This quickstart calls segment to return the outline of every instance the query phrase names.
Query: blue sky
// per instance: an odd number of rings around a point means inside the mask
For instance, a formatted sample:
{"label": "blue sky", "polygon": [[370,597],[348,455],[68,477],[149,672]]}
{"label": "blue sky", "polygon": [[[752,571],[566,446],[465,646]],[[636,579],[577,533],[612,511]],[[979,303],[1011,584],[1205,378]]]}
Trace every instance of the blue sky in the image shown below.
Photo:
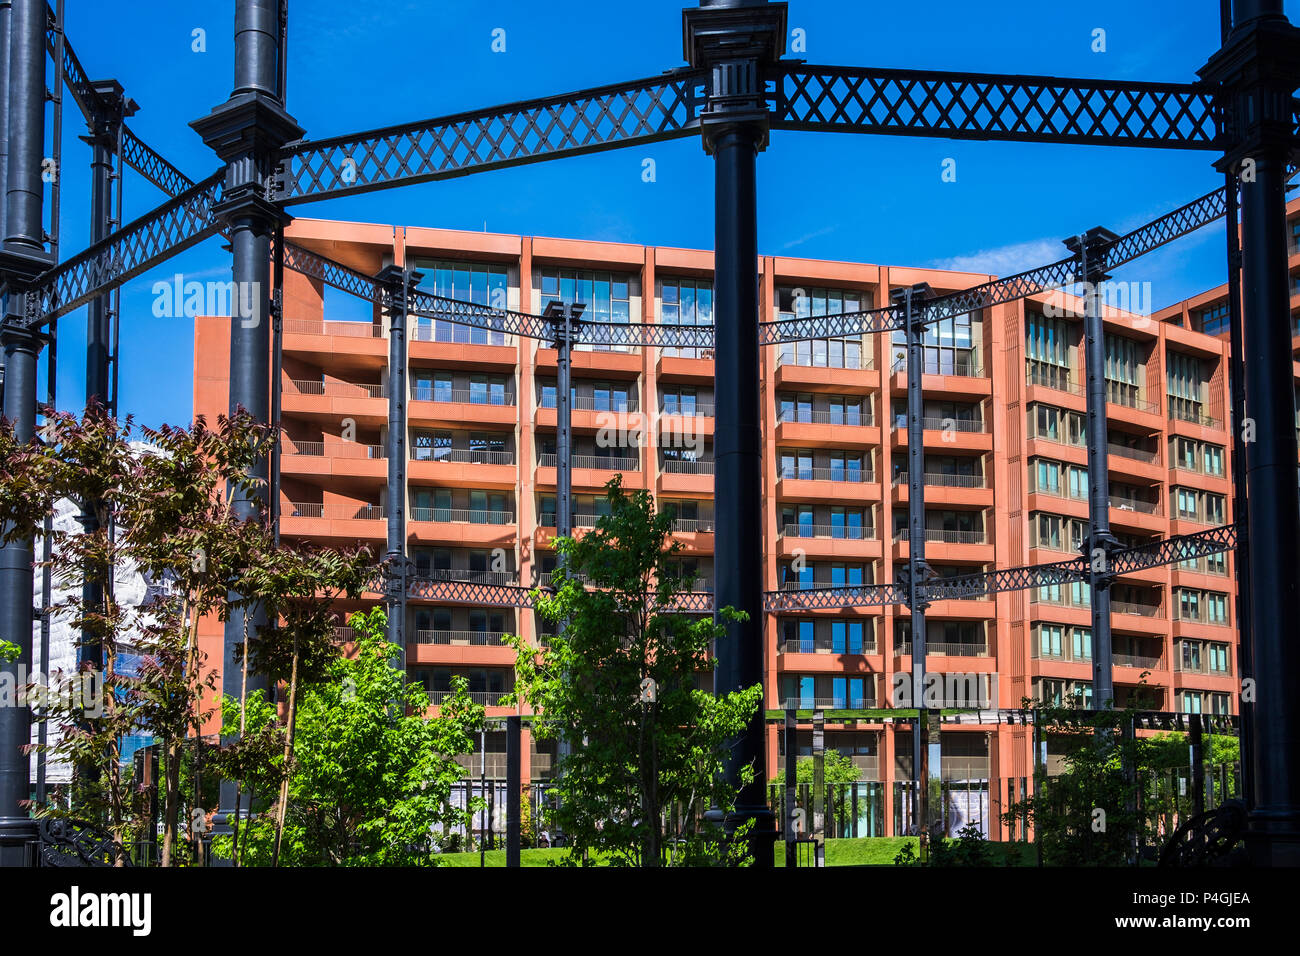
{"label": "blue sky", "polygon": [[[1099,224],[1123,233],[1222,184],[1209,153],[777,132],[759,162],[759,244],[761,253],[1010,273],[1062,257],[1060,239]],[[288,108],[313,139],[655,74],[682,64],[680,3],[658,0],[538,3],[534,0],[361,4],[339,0],[297,0],[290,5]],[[896,3],[790,0],[789,27],[803,29],[810,63],[1188,82],[1218,45],[1218,0],[1076,3],[943,1]],[[712,168],[697,139],[686,139],[295,207],[298,216],[708,248],[712,245]],[[138,135],[196,180],[219,164],[187,124],[226,99],[232,86],[233,3],[193,0],[183,4],[67,0],[67,32],[90,78],[116,77],[141,108],[130,124]],[[211,240],[127,284],[123,296],[120,410],[149,425],[188,422],[192,413],[193,322],[153,317],[151,285],[178,272],[200,279],[228,276],[229,258],[218,240]],[[1156,308],[1225,281],[1223,230],[1210,227],[1125,268],[1116,278],[1150,282]],[[62,250],[65,258],[86,245],[89,161],[80,114],[69,100],[64,120]],[[84,398],[85,312],[81,309],[59,322],[59,405],[79,410]],[[165,197],[128,170],[125,218],[142,215]],[[505,29],[506,52],[491,52],[492,30]],[[941,181],[941,164],[956,159],[957,182]],[[644,158],[656,160],[656,182],[641,179]],[[206,31],[206,52],[191,51],[194,29]],[[1106,52],[1090,50],[1096,28],[1106,30]],[[1286,4],[1292,22],[1300,21],[1300,0]]]}

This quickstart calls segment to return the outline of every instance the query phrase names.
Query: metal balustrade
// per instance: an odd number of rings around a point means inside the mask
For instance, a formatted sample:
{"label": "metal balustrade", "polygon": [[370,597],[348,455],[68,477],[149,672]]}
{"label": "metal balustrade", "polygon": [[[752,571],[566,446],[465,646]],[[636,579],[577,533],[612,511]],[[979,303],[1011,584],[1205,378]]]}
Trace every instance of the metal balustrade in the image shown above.
{"label": "metal balustrade", "polygon": [[332,335],[365,338],[385,338],[384,327],[379,324],[344,321],[319,321],[295,319],[285,319],[282,326],[284,333],[292,334]]}
{"label": "metal balustrade", "polygon": [[[923,374],[928,375],[936,375],[981,378],[985,377],[983,366],[976,365],[970,358],[956,360],[950,365],[928,362],[924,363]],[[902,373],[906,371],[906,356],[896,357],[891,366],[891,373]]]}
{"label": "metal balustrade", "polygon": [[386,386],[381,384],[364,384],[339,381],[322,381],[290,380],[297,394],[315,396],[361,398],[384,398],[387,394]]}
{"label": "metal balustrade", "polygon": [[842,425],[852,427],[872,427],[875,423],[874,417],[870,409],[861,412],[788,409],[778,409],[777,424],[793,424],[804,423]]}
{"label": "metal balustrade", "polygon": [[1140,397],[1140,392],[1123,383],[1117,383],[1107,379],[1106,402],[1120,405],[1144,412],[1156,414],[1160,413],[1160,406],[1158,402],[1154,402]]}
{"label": "metal balustrade", "polygon": [[[497,706],[501,697],[510,692],[509,688],[508,690],[483,692],[475,691],[468,691],[467,695],[471,702],[485,706]],[[454,697],[454,691],[447,689],[428,691],[429,700],[432,705],[440,705],[449,698]]]}
{"label": "metal balustrade", "polygon": [[512,407],[516,405],[516,397],[512,392],[499,395],[467,389],[450,389],[412,384],[409,395],[412,400],[440,403],[448,403],[495,406],[500,407]]}
{"label": "metal balustrade", "polygon": [[1040,386],[1076,395],[1084,395],[1086,390],[1082,384],[1073,382],[1069,369],[1054,367],[1038,367],[1030,366],[1027,371],[1026,380],[1027,385]]}
{"label": "metal balustrade", "polygon": [[832,636],[814,638],[810,640],[798,638],[786,639],[780,644],[782,653],[821,654],[861,654],[870,655],[878,653],[876,640],[862,640],[861,645],[861,650],[851,652],[847,650],[847,643],[844,639],[840,641],[841,647],[836,649]]}
{"label": "metal balustrade", "polygon": [[671,474],[701,474],[712,475],[714,471],[714,462],[710,460],[697,460],[664,458],[662,462],[662,471]]}
{"label": "metal balustrade", "polygon": [[478,509],[459,509],[419,506],[412,506],[410,510],[411,520],[421,522],[486,524],[491,525],[511,525],[515,523],[515,515],[513,511],[497,511]]}
{"label": "metal balustrade", "polygon": [[411,448],[411,461],[425,461],[478,464],[511,465],[515,464],[515,454],[511,451],[498,451],[477,449],[437,448]]}
{"label": "metal balustrade", "polygon": [[284,453],[290,455],[355,459],[370,459],[374,460],[386,458],[386,445],[369,445],[350,442],[338,442],[326,443],[319,441],[300,441],[288,439],[284,447]]}
{"label": "metal balustrade", "polygon": [[797,538],[862,540],[876,540],[875,526],[860,527],[829,525],[806,525],[787,523],[782,526],[780,532],[781,536]]}
{"label": "metal balustrade", "polygon": [[[837,365],[813,363],[811,355],[801,356],[793,350],[779,350],[776,362],[777,369],[783,366],[817,369],[874,370],[874,357],[869,348],[862,350],[860,356],[855,358],[845,355],[843,364]],[[799,317],[804,319],[819,318],[833,323],[835,315],[821,317]],[[840,338],[840,336],[828,335],[827,338]],[[808,361],[800,361],[806,357]]]}
{"label": "metal balustrade", "polygon": [[684,533],[714,533],[714,522],[710,519],[686,519],[678,518],[673,520],[672,531]]}
{"label": "metal balustrade", "polygon": [[[637,411],[639,407],[637,398],[630,394],[626,400],[616,402],[610,399],[599,399],[589,396],[571,396],[570,406],[574,410],[620,413]],[[557,409],[557,397],[551,394],[547,394],[540,397],[538,401],[538,408]]]}
{"label": "metal balustrade", "polygon": [[1150,464],[1158,464],[1160,459],[1159,451],[1151,451],[1136,448],[1112,442],[1107,442],[1107,449],[1109,454],[1127,458]]}
{"label": "metal balustrade", "polygon": [[1174,660],[1174,672],[1225,677],[1233,675],[1230,658],[1225,669],[1212,668],[1208,662],[1192,662],[1187,660],[1180,655],[1176,654]]}
{"label": "metal balustrade", "polygon": [[1163,658],[1156,656],[1142,655],[1114,652],[1112,658],[1114,666],[1130,667],[1148,670],[1164,670]]}
{"label": "metal balustrade", "polygon": [[822,697],[810,696],[795,696],[782,699],[781,704],[781,709],[810,710],[852,710],[873,709],[877,707],[877,700],[873,697],[854,697],[847,695]]}
{"label": "metal balustrade", "polygon": [[[983,434],[988,432],[986,424],[983,420],[974,420],[933,417],[922,417],[922,428],[926,431],[953,431],[965,433]],[[891,424],[891,430],[906,434],[907,428],[906,415],[895,415]]]}
{"label": "metal balustrade", "polygon": [[828,468],[782,467],[779,472],[779,479],[826,481],[844,483],[870,483],[875,481],[874,472],[870,469],[865,468],[858,471]]}
{"label": "metal balustrade", "polygon": [[[990,657],[988,644],[983,643],[933,642],[927,641],[926,648],[926,656],[983,657]],[[902,641],[895,644],[894,656],[906,656],[912,654],[912,641]]]}
{"label": "metal balustrade", "polygon": [[1161,605],[1135,602],[1129,602],[1112,600],[1111,605],[1112,613],[1155,618],[1164,616]]}
{"label": "metal balustrade", "polygon": [[[576,468],[616,471],[639,471],[639,459],[635,458],[574,455],[571,459],[571,467]],[[557,456],[553,453],[545,453],[538,456],[538,467],[557,467]]]}
{"label": "metal balustrade", "polygon": [[[983,544],[987,543],[986,531],[971,531],[936,529],[925,529],[925,538],[927,542],[971,544]],[[909,532],[905,529],[895,529],[894,542],[906,542]]]}
{"label": "metal balustrade", "polygon": [[329,504],[290,502],[286,508],[282,508],[282,518],[324,518],[334,520],[377,520],[385,517],[386,513],[383,505],[364,505],[333,503]]}
{"label": "metal balustrade", "polygon": [[[986,488],[986,480],[984,475],[967,475],[944,473],[924,473],[923,478],[926,486],[967,488],[980,489]],[[897,472],[894,478],[894,485],[905,484],[908,480],[908,472]]]}
{"label": "metal balustrade", "polygon": [[503,639],[508,632],[464,630],[417,630],[407,642],[417,644],[488,646],[506,646]]}
{"label": "metal balustrade", "polygon": [[1141,499],[1127,497],[1116,495],[1109,495],[1110,508],[1123,511],[1134,511],[1150,515],[1159,515],[1163,512],[1158,501],[1145,501]]}
{"label": "metal balustrade", "polygon": [[519,586],[518,573],[513,571],[478,571],[463,569],[421,569],[417,567],[416,578],[431,582],[454,582],[491,585],[506,585]]}
{"label": "metal balustrade", "polygon": [[715,408],[714,404],[697,402],[691,407],[672,407],[667,403],[661,406],[660,413],[664,416],[681,417],[714,418]]}
{"label": "metal balustrade", "polygon": [[1171,399],[1169,409],[1169,419],[1177,420],[1199,425],[1203,427],[1216,428],[1221,427],[1222,423],[1219,419],[1205,415],[1194,409],[1184,409]]}

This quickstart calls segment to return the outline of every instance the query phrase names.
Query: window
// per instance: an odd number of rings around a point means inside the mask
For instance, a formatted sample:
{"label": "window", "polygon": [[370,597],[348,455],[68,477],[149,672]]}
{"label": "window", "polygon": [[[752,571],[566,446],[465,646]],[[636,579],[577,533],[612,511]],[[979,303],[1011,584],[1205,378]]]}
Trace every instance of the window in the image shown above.
{"label": "window", "polygon": [[1205,390],[1204,363],[1198,358],[1170,350],[1167,354],[1166,381],[1170,415],[1186,421],[1199,422],[1203,420],[1203,394]]}
{"label": "window", "polygon": [[1105,372],[1107,401],[1134,407],[1138,403],[1140,380],[1139,344],[1134,340],[1117,336],[1105,335]]}
{"label": "window", "polygon": [[[609,272],[543,268],[540,280],[540,296],[542,311],[552,302],[584,304],[583,320],[594,322],[626,324],[630,322],[630,285],[628,276]],[[584,350],[627,350],[626,346],[586,345],[577,347]]]}
{"label": "window", "polygon": [[[418,287],[423,291],[444,297],[498,309],[508,309],[508,283],[507,268],[503,265],[415,259],[414,268],[424,274]],[[440,320],[418,318],[414,332],[415,340],[477,344],[506,345],[506,334]]]}
{"label": "window", "polygon": [[[776,289],[778,321],[853,313],[871,308],[870,294],[851,290],[816,288],[801,288],[781,286]],[[864,349],[862,336],[847,337],[785,343],[780,346],[778,363],[854,369],[869,367],[869,351]]]}
{"label": "window", "polygon": [[1229,330],[1229,309],[1227,301],[1202,310],[1197,315],[1196,324],[1201,332],[1208,335],[1219,335]]}
{"label": "window", "polygon": [[1043,459],[1037,459],[1035,492],[1060,495],[1060,479],[1061,467],[1059,463]]}
{"label": "window", "polygon": [[1058,625],[1045,625],[1039,625],[1039,656],[1058,658],[1062,656],[1062,641],[1064,629]]}
{"label": "window", "polygon": [[1092,635],[1090,628],[1074,627],[1072,631],[1072,651],[1073,659],[1077,661],[1091,661]]}
{"label": "window", "polygon": [[1070,342],[1073,337],[1070,324],[1060,318],[1049,318],[1031,311],[1027,316],[1026,327],[1026,357],[1029,383],[1067,391],[1072,383],[1069,366]]}
{"label": "window", "polygon": [[[662,281],[660,298],[661,304],[659,321],[664,324],[691,326],[713,326],[713,313],[712,309],[713,287],[711,281],[666,276]],[[663,355],[693,358],[712,358],[711,350],[689,347],[664,347]]]}

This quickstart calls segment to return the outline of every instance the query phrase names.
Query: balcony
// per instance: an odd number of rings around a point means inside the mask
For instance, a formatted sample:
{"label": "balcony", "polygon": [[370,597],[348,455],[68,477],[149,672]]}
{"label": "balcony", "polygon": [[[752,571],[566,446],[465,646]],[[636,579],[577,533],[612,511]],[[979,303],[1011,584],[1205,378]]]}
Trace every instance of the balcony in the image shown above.
{"label": "balcony", "polygon": [[[957,354],[951,363],[932,362],[928,361],[924,364],[923,375],[956,376],[974,378],[984,378],[984,369],[975,363],[973,357],[968,354]],[[891,366],[891,373],[905,373],[907,366],[906,355],[895,358]]]}
{"label": "balcony", "polygon": [[835,648],[833,639],[829,636],[814,638],[810,640],[795,638],[784,640],[780,645],[780,652],[787,654],[811,654],[834,655],[859,654],[870,655],[878,653],[877,646],[875,640],[864,640],[860,651],[849,652],[846,647]]}
{"label": "balcony", "polygon": [[1169,420],[1191,423],[1202,427],[1216,429],[1222,428],[1223,423],[1217,419],[1200,413],[1199,409],[1182,407],[1179,403],[1170,399]]}
{"label": "balcony", "polygon": [[[386,458],[386,447],[382,445],[368,445],[349,442],[338,442],[328,444],[329,457],[334,458],[379,460]],[[293,456],[322,457],[326,456],[326,444],[322,441],[301,441],[289,439],[283,449],[285,455]]]}
{"label": "balcony", "polygon": [[1163,610],[1161,605],[1144,603],[1117,601],[1112,600],[1111,605],[1112,614],[1124,614],[1150,618],[1163,618]]}
{"label": "balcony", "polygon": [[1150,451],[1131,447],[1113,442],[1107,442],[1107,450],[1109,454],[1136,461],[1146,464],[1158,464],[1160,460],[1160,453],[1154,449]]}
{"label": "balcony", "polygon": [[506,465],[513,466],[515,462],[514,451],[499,451],[479,449],[454,449],[442,448],[433,450],[432,455],[422,457],[412,453],[411,460],[416,461],[446,462],[491,465]]}
{"label": "balcony", "polygon": [[493,406],[516,406],[516,397],[513,393],[498,394],[468,389],[455,389],[412,384],[410,398],[417,401],[426,401],[438,403],[450,403]]}
{"label": "balcony", "polygon": [[1230,677],[1232,673],[1230,662],[1227,669],[1214,669],[1208,663],[1201,661],[1190,661],[1176,654],[1174,664],[1174,672],[1179,673],[1184,673],[1216,677]]}
{"label": "balcony", "polygon": [[417,565],[416,580],[428,582],[446,582],[512,586],[520,584],[517,572],[511,571],[496,572],[461,569],[420,569]]}
{"label": "balcony", "polygon": [[798,467],[788,468],[782,467],[778,477],[783,480],[788,479],[806,481],[826,481],[840,483],[871,483],[875,481],[873,471],[865,468],[856,471],[839,468],[804,468]]}
{"label": "balcony", "polygon": [[511,525],[515,523],[515,514],[510,511],[500,511],[422,507],[411,507],[410,512],[411,520],[416,521],[447,523],[464,523],[484,525]]}
{"label": "balcony", "polygon": [[1160,404],[1144,398],[1142,392],[1138,387],[1131,384],[1107,379],[1105,383],[1106,401],[1109,403],[1131,408],[1143,413],[1156,415],[1160,414]]}
{"label": "balcony", "polygon": [[[922,429],[928,431],[941,431],[950,430],[965,434],[987,434],[987,424],[982,420],[977,421],[973,420],[931,417],[922,417]],[[903,414],[894,415],[891,429],[905,436],[907,432],[907,416]]]}
{"label": "balcony", "polygon": [[854,427],[873,427],[875,423],[874,414],[868,409],[861,411],[827,411],[787,408],[778,410],[776,420],[777,424],[803,423],[839,425]]}
{"label": "balcony", "polygon": [[[608,398],[598,399],[593,396],[575,396],[571,398],[570,405],[571,409],[578,411],[601,411],[618,413],[636,411],[638,407],[638,400],[634,394],[630,394],[626,401],[615,401]],[[557,397],[552,394],[544,394],[538,401],[538,408],[557,409]],[[691,414],[684,411],[671,414]]]}
{"label": "balcony", "polygon": [[686,519],[678,518],[673,521],[671,531],[681,533],[714,533],[715,525],[713,519]]}
{"label": "balcony", "polygon": [[1086,392],[1083,384],[1072,381],[1070,369],[1057,366],[1040,366],[1027,368],[1026,384],[1032,386],[1038,386],[1079,396],[1083,396]]}
{"label": "balcony", "polygon": [[282,518],[322,518],[330,520],[379,520],[385,518],[385,508],[381,505],[331,504],[290,502],[287,508],[282,509]]}
{"label": "balcony", "polygon": [[861,540],[876,540],[876,530],[873,526],[863,527],[854,527],[835,525],[814,525],[784,524],[780,531],[781,536],[796,538]]}
{"label": "balcony", "polygon": [[[484,692],[474,691],[467,692],[467,696],[474,703],[488,707],[497,706],[500,698],[504,695],[511,692],[510,690]],[[454,696],[454,692],[448,689],[430,691],[428,695],[431,704],[439,705],[449,698]],[[504,755],[502,755],[502,763],[504,763]]]}
{"label": "balcony", "polygon": [[1110,507],[1117,510],[1138,512],[1147,515],[1159,515],[1163,512],[1158,501],[1145,501],[1141,499],[1126,497],[1112,494],[1109,498]]}
{"label": "balcony", "polygon": [[806,696],[786,697],[780,703],[781,709],[810,710],[855,710],[874,709],[877,705],[875,698],[860,697],[860,698],[844,695],[823,697]]}
{"label": "balcony", "polygon": [[356,398],[383,398],[387,396],[387,387],[381,384],[361,384],[338,381],[323,381],[289,380],[299,395]]}
{"label": "balcony", "polygon": [[1158,656],[1141,655],[1116,652],[1112,654],[1113,667],[1129,667],[1153,671],[1165,669],[1162,658]]}
{"label": "balcony", "polygon": [[[942,656],[984,658],[989,657],[988,645],[984,643],[961,643],[927,642],[926,649],[926,656]],[[907,641],[896,643],[895,656],[908,656],[912,654],[912,643]]]}
{"label": "balcony", "polygon": [[[923,477],[925,486],[978,489],[987,488],[985,475],[966,475],[939,473],[925,473]],[[894,475],[894,486],[906,485],[909,479],[908,473],[900,471]]]}
{"label": "balcony", "polygon": [[[575,455],[571,457],[571,469],[589,469],[613,471],[639,471],[639,460],[636,458]],[[545,453],[538,456],[538,467],[557,467],[557,455],[553,453]]]}
{"label": "balcony", "polygon": [[323,481],[339,477],[387,479],[386,447],[382,445],[340,441],[325,442],[288,439],[283,446],[282,470],[288,475],[306,475]]}
{"label": "balcony", "polygon": [[498,646],[506,646],[503,640],[507,632],[463,630],[417,630],[407,643],[434,645]]}
{"label": "balcony", "polygon": [[[925,529],[925,541],[932,542],[954,544],[975,544],[982,545],[988,543],[986,531],[973,531],[934,529]],[[894,543],[907,543],[909,535],[907,529],[901,528],[895,530]]]}
{"label": "balcony", "polygon": [[283,332],[287,335],[291,334],[353,337],[354,338],[384,338],[384,327],[379,324],[345,321],[324,321],[285,319],[282,325]]}

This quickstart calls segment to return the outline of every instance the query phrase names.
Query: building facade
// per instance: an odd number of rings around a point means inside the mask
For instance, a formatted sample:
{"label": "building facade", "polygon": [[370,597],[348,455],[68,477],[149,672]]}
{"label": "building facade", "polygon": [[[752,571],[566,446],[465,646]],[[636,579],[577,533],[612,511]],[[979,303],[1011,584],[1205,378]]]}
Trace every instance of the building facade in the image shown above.
{"label": "building facade", "polygon": [[[400,494],[408,505],[408,551],[418,577],[511,584],[536,582],[555,566],[556,352],[533,340],[413,317],[408,326],[408,487],[388,489],[385,454],[389,348],[385,320],[336,321],[320,284],[288,271],[284,312],[282,534],[337,545],[364,541],[383,554],[388,501]],[[923,380],[927,559],[941,576],[1077,557],[1088,514],[1081,303],[1069,297],[1042,295],[945,321],[927,334]],[[900,332],[767,346],[762,353],[765,590],[892,582],[907,559],[906,373]],[[1227,340],[1211,316],[1226,288],[1149,316],[1108,305],[1105,321],[1112,529],[1129,546],[1232,521]],[[422,272],[421,289],[539,315],[550,301],[581,301],[591,321],[712,324],[712,254],[706,251],[298,219],[287,232],[293,241],[372,275],[393,262]],[[674,512],[683,565],[707,591],[713,580],[713,361],[704,349],[580,347],[573,357],[574,528],[592,527],[602,511],[602,487],[616,474]],[[768,615],[765,624],[765,707],[834,710],[824,741],[862,767],[863,836],[907,831],[911,725],[887,718],[911,665],[909,611],[896,606]],[[1112,591],[1116,701],[1166,711],[1235,714],[1237,678],[1233,555],[1122,574]],[[927,611],[928,667],[990,708],[1018,708],[1026,698],[1090,701],[1090,614],[1086,584],[937,602]],[[435,704],[460,674],[489,710],[513,682],[513,652],[500,642],[505,632],[540,638],[531,611],[444,604],[412,597],[407,624],[408,676],[425,684]],[[765,256],[760,259],[762,320],[833,314],[886,304],[891,291],[925,281],[939,293],[978,285],[990,275]],[[942,770],[992,837],[1014,837],[999,815],[1033,780],[1032,729],[1010,723],[943,724]],[[212,418],[228,409],[229,319],[199,318],[195,338],[195,412]],[[525,779],[546,780],[555,754],[535,741],[524,749]],[[772,722],[767,745],[769,776],[777,776],[783,741]],[[504,740],[494,740],[487,759],[504,776]],[[211,659],[220,660],[220,628],[204,629]],[[799,749],[811,751],[811,724],[800,724]]]}

